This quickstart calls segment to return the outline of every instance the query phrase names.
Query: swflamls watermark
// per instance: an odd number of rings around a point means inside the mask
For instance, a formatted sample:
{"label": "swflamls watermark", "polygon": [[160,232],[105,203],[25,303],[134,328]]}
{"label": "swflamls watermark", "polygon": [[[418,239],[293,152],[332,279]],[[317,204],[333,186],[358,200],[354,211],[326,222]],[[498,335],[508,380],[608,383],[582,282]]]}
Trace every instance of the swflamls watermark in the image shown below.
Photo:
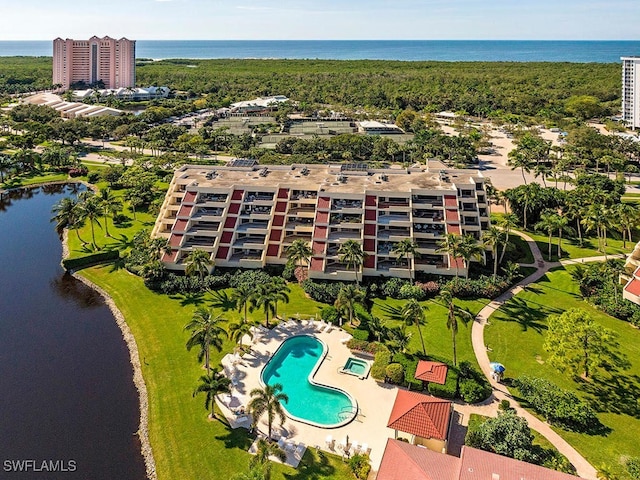
{"label": "swflamls watermark", "polygon": [[47,472],[54,473],[75,472],[77,469],[77,464],[75,460],[52,460],[16,459],[8,459],[3,461],[3,470],[6,472]]}

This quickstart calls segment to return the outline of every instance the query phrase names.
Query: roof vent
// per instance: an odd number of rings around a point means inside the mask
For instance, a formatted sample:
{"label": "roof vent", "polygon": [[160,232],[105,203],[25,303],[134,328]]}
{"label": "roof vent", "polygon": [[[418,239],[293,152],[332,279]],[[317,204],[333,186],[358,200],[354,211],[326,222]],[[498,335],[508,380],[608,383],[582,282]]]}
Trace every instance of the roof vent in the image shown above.
{"label": "roof vent", "polygon": [[500,475],[495,473],[493,473],[492,476],[492,480],[500,480]]}

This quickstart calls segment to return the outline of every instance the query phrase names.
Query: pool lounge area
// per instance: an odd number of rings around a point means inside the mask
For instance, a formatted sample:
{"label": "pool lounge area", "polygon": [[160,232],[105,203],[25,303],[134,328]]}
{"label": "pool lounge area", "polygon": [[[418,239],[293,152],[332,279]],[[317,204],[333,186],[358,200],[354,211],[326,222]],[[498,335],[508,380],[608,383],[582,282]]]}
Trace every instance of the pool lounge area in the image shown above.
{"label": "pool lounge area", "polygon": [[[274,437],[279,437],[287,448],[287,464],[296,467],[303,455],[298,447],[302,444],[307,448],[320,449],[336,455],[354,455],[356,447],[365,444],[374,470],[379,466],[387,439],[395,434],[385,425],[395,400],[396,389],[380,385],[369,376],[361,379],[359,374],[343,374],[342,370],[347,366],[357,372],[362,365],[352,362],[357,359],[345,345],[348,333],[338,328],[329,328],[316,322],[303,320],[282,323],[271,330],[259,328],[253,340],[245,337],[243,344],[251,346],[251,352],[239,357],[229,355],[223,359],[223,367],[233,380],[232,395],[218,398],[217,403],[233,427],[249,428],[250,422],[233,412],[249,402],[251,389],[263,387],[263,373],[268,382],[283,383],[275,374],[282,374],[281,363],[287,357],[279,358],[278,351],[286,352],[293,343],[285,344],[286,339],[305,338],[315,338],[326,347],[324,354],[314,353],[311,344],[291,349],[291,358],[297,360],[301,349],[310,355],[307,361],[313,364],[303,372],[299,369],[295,377],[297,382],[309,377],[310,371],[315,368],[312,378],[316,384],[343,392],[355,402],[357,411],[349,412],[350,420],[336,424],[329,422],[326,426],[314,425],[313,419],[298,417],[299,412],[294,405],[295,401],[283,405],[288,415],[283,428],[274,422]],[[304,392],[294,392],[307,408],[302,410],[304,416],[317,407],[305,401],[309,396]],[[260,433],[268,432],[264,417],[257,426]],[[224,403],[231,399],[230,406]],[[279,350],[284,343],[284,350]]]}

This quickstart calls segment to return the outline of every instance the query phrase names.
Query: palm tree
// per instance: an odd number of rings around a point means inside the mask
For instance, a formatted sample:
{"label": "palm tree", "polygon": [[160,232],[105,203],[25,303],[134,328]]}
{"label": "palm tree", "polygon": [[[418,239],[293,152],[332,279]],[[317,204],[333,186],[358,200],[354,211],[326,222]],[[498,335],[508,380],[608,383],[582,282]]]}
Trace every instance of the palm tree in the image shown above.
{"label": "palm tree", "polygon": [[412,336],[410,332],[407,332],[407,324],[402,324],[402,325],[389,329],[389,340],[388,344],[391,350],[397,352],[405,353],[410,341]]}
{"label": "palm tree", "polygon": [[401,261],[407,257],[410,275],[410,279],[413,281],[415,269],[413,266],[413,258],[419,256],[418,245],[411,238],[406,238],[395,244],[392,251],[398,255],[398,259]]}
{"label": "palm tree", "polygon": [[250,393],[251,399],[246,408],[252,416],[255,425],[259,419],[263,414],[267,413],[268,434],[268,438],[271,438],[273,421],[277,415],[280,420],[280,425],[284,424],[285,419],[285,415],[282,403],[288,403],[289,398],[286,394],[282,392],[283,388],[281,384],[277,383],[272,385],[265,385],[264,388],[255,388]]}
{"label": "palm tree", "polygon": [[560,261],[562,253],[561,248],[563,233],[571,235],[575,233],[572,227],[569,226],[569,221],[567,217],[559,214],[554,217],[554,224],[555,229],[558,233],[557,256]]}
{"label": "palm tree", "polygon": [[266,463],[271,455],[283,462],[286,460],[286,453],[279,447],[277,443],[274,443],[262,438],[258,438],[256,445],[256,452],[255,456],[251,460],[251,466],[267,464]]}
{"label": "palm tree", "polygon": [[303,266],[304,264],[309,265],[310,259],[313,253],[309,243],[302,239],[298,239],[293,242],[286,250],[287,257],[299,266]]}
{"label": "palm tree", "polygon": [[212,310],[208,310],[204,308],[198,308],[194,313],[192,319],[185,325],[184,330],[188,330],[192,332],[186,344],[187,351],[190,351],[194,346],[198,346],[200,350],[198,354],[198,362],[204,358],[205,362],[204,366],[209,372],[210,348],[213,346],[219,353],[223,345],[222,337],[228,337],[227,331],[220,324],[227,321],[219,315],[214,316]]}
{"label": "palm tree", "polygon": [[234,290],[232,294],[232,300],[234,300],[238,312],[243,311],[244,315],[244,323],[247,323],[247,311],[251,301],[254,292],[253,288],[249,285],[245,283],[240,283]]}
{"label": "palm tree", "polygon": [[507,236],[506,232],[503,231],[494,226],[491,226],[483,233],[482,238],[484,245],[491,247],[494,263],[493,276],[495,279],[497,275],[498,259],[498,249],[499,245],[504,243]]}
{"label": "palm tree", "polygon": [[377,341],[380,342],[382,341],[382,338],[386,336],[387,329],[384,322],[378,317],[372,315],[367,323],[367,328],[375,338],[376,337]]}
{"label": "palm tree", "polygon": [[435,252],[440,253],[444,253],[453,258],[455,263],[456,271],[456,277],[460,276],[459,275],[459,268],[457,260],[461,255],[460,245],[461,241],[461,238],[458,234],[448,233],[443,240],[439,242],[439,249]]}
{"label": "palm tree", "polygon": [[281,302],[288,303],[289,299],[288,293],[291,291],[286,282],[282,277],[272,277],[270,282],[268,285],[271,291],[274,301],[274,316],[278,317],[278,302],[283,301]]}
{"label": "palm tree", "polygon": [[504,245],[498,263],[501,264],[505,255],[507,247],[509,240],[509,236],[511,232],[517,225],[518,220],[516,215],[512,213],[509,213],[504,215],[498,220],[497,225],[502,228],[506,235],[504,241]]}
{"label": "palm tree", "polygon": [[210,269],[214,264],[214,263],[209,252],[199,249],[193,249],[186,258],[185,266],[186,264],[185,272],[187,276],[195,275],[197,274],[202,280],[208,274],[210,273]]}
{"label": "palm tree", "polygon": [[420,325],[426,321],[424,310],[427,307],[423,307],[416,299],[410,299],[403,307],[400,313],[407,324],[411,324],[416,326],[418,330],[421,342],[423,353],[426,357],[426,350],[423,337],[421,330]]}
{"label": "palm tree", "polygon": [[527,185],[527,181],[526,179],[525,172],[529,173],[531,170],[532,164],[526,154],[517,147],[508,153],[508,158],[507,163],[511,166],[511,170],[514,170],[520,167],[523,179],[525,185]]}
{"label": "palm tree", "polygon": [[242,340],[246,334],[251,338],[253,338],[253,330],[252,332],[253,325],[252,323],[241,321],[229,325],[229,335],[232,340],[237,343],[240,348],[242,347]]}
{"label": "palm tree", "polygon": [[103,215],[105,227],[105,236],[110,237],[108,229],[108,221],[107,216],[115,214],[121,211],[122,203],[120,199],[114,196],[109,188],[104,188],[99,192],[98,197],[101,207],[103,211]]}
{"label": "palm tree", "polygon": [[193,397],[201,393],[205,393],[205,409],[211,409],[210,417],[213,419],[217,418],[214,410],[215,404],[215,397],[222,393],[230,393],[230,379],[226,377],[216,368],[199,378],[200,382],[192,394]]}
{"label": "palm tree", "polygon": [[440,293],[440,299],[444,302],[447,309],[447,328],[452,332],[453,358],[454,366],[457,365],[457,348],[456,338],[458,331],[458,320],[461,320],[465,324],[473,319],[473,315],[469,312],[456,305],[455,305],[453,296],[449,288],[443,288]]}
{"label": "palm tree", "polygon": [[[341,287],[334,303],[335,308],[342,313],[346,312],[348,315],[350,325],[353,325],[354,312],[356,304],[362,304],[365,298],[365,292],[357,286],[350,284],[346,284]],[[340,317],[340,326],[342,326],[342,314]]]}
{"label": "palm tree", "polygon": [[626,248],[626,244],[627,238],[632,243],[632,230],[638,226],[639,220],[638,208],[627,203],[620,203],[614,207],[614,213],[621,228],[623,241],[623,248]]}
{"label": "palm tree", "polygon": [[251,298],[251,311],[255,308],[260,308],[265,314],[265,324],[266,328],[269,328],[269,315],[276,315],[276,306],[277,300],[271,285],[267,284],[261,284],[257,286],[254,294]]}
{"label": "palm tree", "polygon": [[83,221],[80,221],[78,214],[78,202],[70,197],[65,197],[53,206],[52,211],[54,215],[51,219],[52,222],[56,222],[56,230],[60,235],[65,228],[74,229],[78,238],[78,240],[83,244],[87,243],[79,236],[79,229],[82,225]]}
{"label": "palm tree", "polygon": [[472,235],[467,234],[462,237],[459,246],[460,251],[459,255],[464,261],[466,265],[465,279],[469,279],[470,261],[474,259],[479,261],[483,259],[484,253],[484,249]]}
{"label": "palm tree", "polygon": [[341,245],[337,253],[338,253],[340,262],[345,263],[348,269],[353,267],[355,275],[356,284],[359,284],[358,271],[363,265],[366,254],[363,250],[361,244],[354,240],[348,240]]}
{"label": "palm tree", "polygon": [[548,235],[548,260],[551,261],[552,259],[551,257],[552,237],[556,227],[556,220],[555,218],[557,214],[551,210],[547,210],[540,215],[540,221],[533,227],[537,230],[541,230],[545,231]]}
{"label": "palm tree", "polygon": [[101,215],[102,211],[99,200],[94,194],[83,196],[85,197],[78,203],[78,214],[81,219],[88,219],[90,223],[92,240],[92,244],[94,248],[98,248],[95,239],[94,223],[101,227],[100,223],[98,219]]}

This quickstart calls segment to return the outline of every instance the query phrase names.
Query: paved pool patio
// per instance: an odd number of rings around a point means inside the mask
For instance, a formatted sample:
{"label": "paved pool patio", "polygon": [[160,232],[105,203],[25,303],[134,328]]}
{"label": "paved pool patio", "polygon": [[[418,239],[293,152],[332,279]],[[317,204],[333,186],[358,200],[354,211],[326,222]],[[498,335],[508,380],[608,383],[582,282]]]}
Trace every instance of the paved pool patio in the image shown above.
{"label": "paved pool patio", "polygon": [[[250,399],[249,392],[255,388],[261,388],[260,372],[283,341],[295,335],[310,334],[327,344],[328,352],[313,378],[316,382],[340,388],[352,395],[358,403],[358,413],[353,421],[344,426],[336,428],[321,428],[287,418],[283,427],[274,423],[275,436],[286,436],[288,442],[302,443],[308,448],[317,448],[338,455],[343,454],[342,443],[348,438],[349,447],[357,442],[358,446],[367,443],[373,471],[378,469],[387,439],[394,436],[394,431],[386,427],[394,402],[397,389],[393,386],[379,384],[370,376],[365,379],[339,372],[350,356],[356,356],[344,345],[351,336],[340,328],[318,328],[319,322],[299,322],[291,320],[270,330],[258,328],[253,340],[245,337],[244,345],[251,344],[251,352],[242,356],[228,355],[223,359],[223,367],[234,383],[232,395],[218,398],[217,403],[233,428],[248,427],[252,421],[248,416],[233,414],[234,410],[246,405]],[[296,467],[300,455],[289,455],[286,463]],[[265,421],[259,421],[258,430],[265,433],[269,430]],[[333,439],[333,443],[327,444],[328,435]],[[348,452],[353,454],[353,447]],[[299,380],[306,381],[306,377]]]}

